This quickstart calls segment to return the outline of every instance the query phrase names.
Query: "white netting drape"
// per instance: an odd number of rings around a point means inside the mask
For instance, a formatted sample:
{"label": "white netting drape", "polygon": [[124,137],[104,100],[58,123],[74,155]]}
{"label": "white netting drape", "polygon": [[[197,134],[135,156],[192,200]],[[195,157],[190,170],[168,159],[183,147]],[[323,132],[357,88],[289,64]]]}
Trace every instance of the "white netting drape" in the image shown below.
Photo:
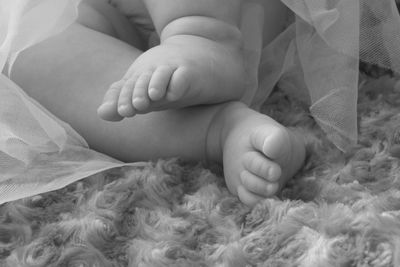
{"label": "white netting drape", "polygon": [[255,107],[260,106],[271,91],[274,85],[279,81],[280,87],[292,94],[300,97],[310,103],[310,112],[329,137],[340,149],[344,150],[357,142],[357,116],[356,112],[358,83],[358,72],[359,60],[374,64],[400,72],[400,19],[394,0],[282,0],[296,15],[294,23],[270,45],[264,49],[260,68],[261,78],[260,88],[254,102]]}
{"label": "white netting drape", "polygon": [[[121,166],[120,162],[89,149],[85,140],[68,125],[55,117],[27,95],[5,75],[0,73],[0,204],[9,201],[61,188],[79,179],[110,168]],[[20,51],[50,36],[60,32],[73,22],[76,16],[78,1],[72,0],[0,0],[0,68],[6,74]]]}
{"label": "white netting drape", "polygon": [[[260,85],[253,99],[253,107],[259,107],[278,81],[283,89],[309,103],[311,113],[330,138],[339,148],[344,150],[357,141],[357,116],[356,111],[358,80],[358,65],[360,60],[380,65],[400,73],[400,20],[394,0],[281,0],[296,14],[295,20],[275,41],[262,50],[259,75]],[[3,72],[0,77],[0,204],[9,201],[60,188],[77,180],[103,170],[123,165],[122,163],[89,149],[84,139],[65,123],[56,118],[28,96],[6,76],[19,52],[28,47],[52,35],[62,32],[76,17],[79,0],[0,0],[0,68]]]}

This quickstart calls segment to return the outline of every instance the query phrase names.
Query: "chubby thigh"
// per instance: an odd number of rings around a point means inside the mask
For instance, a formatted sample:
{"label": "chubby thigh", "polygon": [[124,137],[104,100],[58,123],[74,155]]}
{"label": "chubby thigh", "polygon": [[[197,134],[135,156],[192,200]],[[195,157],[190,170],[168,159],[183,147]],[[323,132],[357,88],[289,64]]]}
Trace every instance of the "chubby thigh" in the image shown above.
{"label": "chubby thigh", "polygon": [[[150,39],[156,35],[154,25],[144,0],[83,0],[80,9],[79,22],[88,27],[120,39],[142,50],[146,49],[151,41]],[[287,25],[289,10],[280,0],[241,0],[242,3],[249,2],[258,3],[264,12],[264,19],[263,42],[266,46],[284,30]],[[217,7],[219,0],[210,0],[207,9],[212,13],[215,8],[212,3],[215,1]],[[186,0],[190,11],[191,1],[197,2],[199,0]],[[182,10],[182,7],[176,7],[175,9]],[[168,16],[166,13],[159,16]],[[208,14],[204,9],[205,16]],[[224,9],[226,13],[229,9]],[[230,15],[236,17],[234,13]],[[161,18],[152,18],[157,20]]]}
{"label": "chubby thigh", "polygon": [[[77,21],[78,23],[91,29],[113,37],[121,40],[141,50],[145,49],[145,41],[141,35],[136,25],[130,21],[126,15],[121,12],[118,6],[110,4],[108,0],[82,0],[82,1],[79,7],[79,13]],[[140,0],[132,1],[133,3]]]}

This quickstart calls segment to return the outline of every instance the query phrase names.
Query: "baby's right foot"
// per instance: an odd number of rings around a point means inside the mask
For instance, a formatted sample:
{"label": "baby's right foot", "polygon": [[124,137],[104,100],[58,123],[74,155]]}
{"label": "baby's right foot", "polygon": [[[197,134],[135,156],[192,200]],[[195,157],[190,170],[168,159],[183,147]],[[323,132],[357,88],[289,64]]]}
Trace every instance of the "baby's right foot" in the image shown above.
{"label": "baby's right foot", "polygon": [[285,184],[300,168],[303,164],[305,159],[305,148],[303,140],[298,136],[267,116],[256,112],[239,103],[230,103],[217,114],[210,128],[208,142],[208,156],[214,160],[223,159],[224,173],[225,178],[228,189],[234,194],[238,196],[241,201],[247,205],[252,206],[261,200],[276,195]]}
{"label": "baby's right foot", "polygon": [[[257,49],[257,44],[243,44],[241,31],[233,26],[215,19],[199,17],[184,18],[164,30],[169,37],[164,39],[161,45],[151,48],[136,59],[122,80],[113,84],[105,95],[104,100],[98,111],[100,117],[106,120],[117,120],[137,114],[147,113],[152,111],[183,107],[201,104],[210,104],[224,102],[230,100],[239,100],[243,95],[245,90],[255,85],[254,76],[249,75],[249,68],[256,73],[257,62],[244,62],[249,59],[246,49]],[[254,24],[253,30],[258,31],[261,37],[262,22],[263,14],[250,8],[243,15],[245,21],[241,25],[247,29]],[[179,28],[180,34],[168,34],[168,31],[176,32],[175,28]],[[261,48],[261,39],[256,41]],[[252,12],[252,19],[247,15]],[[254,42],[254,39],[245,41]],[[250,60],[256,61],[255,57]]]}

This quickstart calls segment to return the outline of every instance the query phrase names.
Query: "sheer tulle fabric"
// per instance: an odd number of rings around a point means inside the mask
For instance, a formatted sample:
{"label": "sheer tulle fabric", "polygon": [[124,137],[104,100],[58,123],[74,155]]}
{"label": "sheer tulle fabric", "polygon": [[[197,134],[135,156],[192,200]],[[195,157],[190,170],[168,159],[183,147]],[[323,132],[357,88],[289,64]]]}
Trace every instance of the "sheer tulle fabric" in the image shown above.
{"label": "sheer tulle fabric", "polygon": [[[68,125],[55,117],[27,95],[5,75],[0,73],[0,204],[9,201],[61,188],[77,180],[110,168],[121,166],[121,162],[89,149],[85,140]],[[60,32],[73,22],[76,16],[76,8],[79,1],[63,0],[1,0],[0,5],[0,68],[5,72],[9,71],[5,65],[10,66],[20,51],[50,36]]]}
{"label": "sheer tulle fabric", "polygon": [[271,91],[274,85],[279,81],[280,87],[308,102],[310,106],[310,112],[321,127],[338,148],[345,150],[355,144],[357,140],[357,100],[359,60],[375,64],[400,72],[400,19],[394,0],[282,0],[296,15],[295,22],[271,44],[263,50],[260,71],[260,87],[253,103],[255,107],[259,107]]}
{"label": "sheer tulle fabric", "polygon": [[[394,0],[282,0],[296,15],[293,23],[272,43],[262,50],[259,77],[260,84],[252,101],[253,107],[258,108],[264,101],[278,82],[283,89],[309,103],[311,113],[333,142],[343,151],[357,141],[356,110],[358,82],[358,67],[359,59],[400,72],[400,22]],[[69,126],[52,115],[3,74],[0,77],[0,204],[9,201],[57,189],[75,181],[107,169],[124,165],[122,163],[89,149],[84,139]],[[0,0],[0,69],[7,74],[19,52],[36,43],[62,31],[76,19],[79,0]]]}

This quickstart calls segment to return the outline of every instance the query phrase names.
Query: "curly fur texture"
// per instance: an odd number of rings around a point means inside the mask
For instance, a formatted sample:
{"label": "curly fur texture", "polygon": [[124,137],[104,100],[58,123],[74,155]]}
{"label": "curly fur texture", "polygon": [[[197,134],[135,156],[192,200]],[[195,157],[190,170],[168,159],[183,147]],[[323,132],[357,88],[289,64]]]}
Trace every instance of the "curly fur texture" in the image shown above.
{"label": "curly fur texture", "polygon": [[284,124],[302,131],[307,141],[308,157],[307,163],[301,171],[283,190],[279,199],[267,199],[250,210],[227,191],[219,168],[215,167],[212,171],[199,164],[193,164],[172,159],[143,163],[141,167],[116,169],[75,183],[63,189],[10,203],[0,206],[0,266],[15,267],[96,266],[100,267],[143,266],[300,266],[308,267],[351,266],[400,266],[400,107],[399,86],[394,78],[386,76],[377,79],[362,79],[359,101],[359,144],[345,155],[330,144],[302,105],[277,90],[262,110]]}

